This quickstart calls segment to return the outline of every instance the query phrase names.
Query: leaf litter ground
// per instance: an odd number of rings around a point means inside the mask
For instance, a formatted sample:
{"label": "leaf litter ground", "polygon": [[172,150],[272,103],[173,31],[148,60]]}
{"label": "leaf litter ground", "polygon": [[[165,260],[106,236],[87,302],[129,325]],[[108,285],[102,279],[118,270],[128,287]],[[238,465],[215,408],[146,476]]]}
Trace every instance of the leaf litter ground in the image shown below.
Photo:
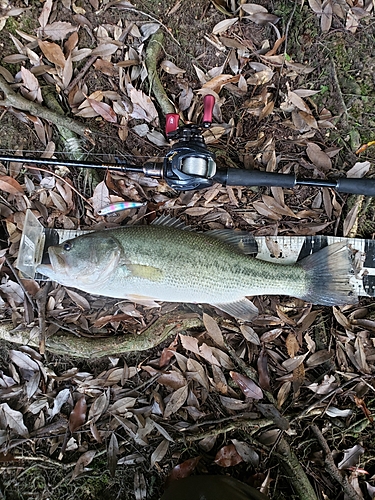
{"label": "leaf litter ground", "polygon": [[[0,426],[2,496],[7,499],[30,498],[160,498],[166,479],[194,473],[228,474],[255,486],[275,498],[372,498],[375,490],[373,432],[374,311],[371,300],[363,300],[356,307],[318,308],[286,297],[260,297],[255,300],[261,314],[251,325],[244,326],[208,307],[176,308],[167,303],[154,310],[89,295],[52,285],[44,299],[37,281],[18,281],[12,265],[17,255],[26,209],[31,208],[47,227],[96,229],[151,220],[162,213],[177,216],[196,229],[240,228],[258,235],[306,235],[323,234],[373,237],[375,212],[371,200],[305,187],[293,190],[214,187],[198,192],[177,194],[161,182],[106,172],[99,176],[61,169],[55,175],[11,164],[1,169],[3,239],[1,297],[3,322],[40,328],[45,322],[47,338],[61,328],[80,339],[99,335],[105,345],[110,337],[146,333],[157,320],[179,314],[181,328],[161,346],[146,352],[114,353],[98,361],[39,353],[34,348],[4,343],[2,351]],[[116,155],[142,164],[148,157],[161,158],[169,148],[163,136],[163,102],[153,95],[144,61],[155,30],[165,31],[157,69],[167,95],[187,120],[200,121],[202,96],[212,92],[217,98],[212,128],[205,139],[217,156],[219,166],[240,166],[312,177],[336,177],[354,168],[357,176],[372,175],[373,133],[375,37],[371,3],[324,2],[244,4],[239,12],[233,2],[164,2],[70,4],[47,1],[42,5],[4,4],[0,22],[3,53],[0,74],[18,96],[47,105],[46,88],[68,114],[92,132],[89,141],[64,133],[64,126],[8,103],[4,94],[0,148],[18,154],[51,156],[65,150],[72,158],[112,161]],[[96,213],[107,204],[125,199],[147,203],[143,208],[103,218]],[[304,474],[313,486],[310,492],[304,485]],[[362,157],[354,153],[362,146]],[[296,470],[295,458],[303,467]]]}

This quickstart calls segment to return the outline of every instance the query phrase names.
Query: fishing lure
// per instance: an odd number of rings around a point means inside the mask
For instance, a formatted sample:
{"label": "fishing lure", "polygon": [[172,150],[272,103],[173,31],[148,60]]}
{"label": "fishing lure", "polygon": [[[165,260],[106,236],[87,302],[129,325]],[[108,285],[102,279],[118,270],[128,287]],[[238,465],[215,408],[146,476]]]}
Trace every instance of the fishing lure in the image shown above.
{"label": "fishing lure", "polygon": [[123,201],[125,202],[117,202],[107,206],[101,209],[97,212],[100,216],[111,214],[120,211],[128,209],[137,208],[139,208],[145,205],[145,203],[139,202],[135,202],[131,201],[129,202]]}

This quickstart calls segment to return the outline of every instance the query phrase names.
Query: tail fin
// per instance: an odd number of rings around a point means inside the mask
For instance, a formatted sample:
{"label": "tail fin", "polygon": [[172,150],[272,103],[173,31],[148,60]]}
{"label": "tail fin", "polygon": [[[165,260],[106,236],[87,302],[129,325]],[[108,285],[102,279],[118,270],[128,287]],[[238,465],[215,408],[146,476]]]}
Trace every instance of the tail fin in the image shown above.
{"label": "tail fin", "polygon": [[336,305],[354,304],[358,302],[358,297],[353,284],[350,282],[350,278],[353,274],[353,270],[350,251],[345,243],[335,243],[324,248],[316,253],[308,256],[298,263],[306,270],[308,282],[308,292],[301,298],[314,304],[327,305],[331,306]]}

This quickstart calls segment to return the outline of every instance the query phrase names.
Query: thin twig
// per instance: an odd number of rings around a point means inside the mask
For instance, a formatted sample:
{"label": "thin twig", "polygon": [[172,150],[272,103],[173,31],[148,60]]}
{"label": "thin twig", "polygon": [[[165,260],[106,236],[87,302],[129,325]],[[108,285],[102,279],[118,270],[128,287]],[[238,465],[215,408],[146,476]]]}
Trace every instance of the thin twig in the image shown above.
{"label": "thin twig", "polygon": [[284,45],[284,55],[288,54],[287,53],[287,48],[289,31],[290,25],[295,13],[298,2],[295,0],[294,3],[293,9],[290,15],[287,23],[286,26],[284,34],[285,38]]}
{"label": "thin twig", "polygon": [[51,282],[47,281],[45,285],[37,292],[36,297],[36,303],[38,308],[39,326],[39,350],[40,354],[45,355],[46,321],[46,309],[47,297]]}
{"label": "thin twig", "polygon": [[334,479],[337,483],[339,483],[348,500],[361,500],[362,498],[355,490],[351,484],[350,484],[345,476],[342,476],[340,472],[336,466],[330,449],[323,435],[318,427],[315,424],[310,427],[312,431],[316,437],[325,454],[325,461],[326,469],[333,480]]}
{"label": "thin twig", "polygon": [[336,69],[335,62],[333,58],[331,58],[331,73],[338,97],[339,104],[341,105],[341,109],[337,110],[344,116],[344,125],[347,125],[348,121],[348,112],[347,107],[344,100],[337,74]]}
{"label": "thin twig", "polygon": [[[199,441],[206,438],[220,436],[218,435],[226,434],[232,431],[237,431],[240,429],[245,429],[252,428],[252,432],[258,432],[259,430],[272,424],[272,421],[265,419],[249,419],[243,420],[237,420],[222,427],[209,429],[210,430],[191,435],[184,433],[183,437],[177,439],[176,441],[192,442]],[[246,431],[246,436],[248,441],[255,441],[250,433]],[[256,444],[261,447],[264,451],[269,452],[268,448],[264,446],[257,442]]]}
{"label": "thin twig", "polygon": [[91,56],[80,71],[75,77],[69,84],[64,91],[64,92],[67,96],[69,93],[85,75],[89,68],[93,65],[97,58],[97,56]]}
{"label": "thin twig", "polygon": [[173,36],[173,35],[166,25],[161,22],[161,21],[149,14],[145,12],[139,10],[135,8],[121,6],[121,9],[131,11],[142,15],[149,18],[150,19],[159,24],[163,27],[166,32],[173,40],[179,47],[180,45],[179,41]]}
{"label": "thin twig", "polygon": [[[91,203],[73,186],[66,181],[65,179],[54,172],[39,167],[35,167],[30,165],[24,165],[25,168],[32,169],[48,173],[54,176],[60,180],[64,183],[69,184],[69,187],[90,206],[93,207]],[[25,158],[25,163],[27,163],[27,158]],[[62,164],[63,166],[63,161]]]}

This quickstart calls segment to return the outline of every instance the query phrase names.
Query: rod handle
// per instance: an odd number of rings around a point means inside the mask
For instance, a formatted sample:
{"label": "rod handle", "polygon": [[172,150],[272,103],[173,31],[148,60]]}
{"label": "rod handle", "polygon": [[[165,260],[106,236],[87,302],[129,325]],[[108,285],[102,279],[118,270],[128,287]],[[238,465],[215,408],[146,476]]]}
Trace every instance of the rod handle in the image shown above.
{"label": "rod handle", "polygon": [[255,170],[235,169],[229,168],[226,170],[219,170],[214,177],[214,181],[225,185],[236,186],[265,186],[270,187],[274,186],[286,188],[293,188],[296,184],[296,179],[295,175],[289,174],[281,174],[269,172],[263,172]]}
{"label": "rod handle", "polygon": [[375,179],[369,179],[365,178],[361,179],[357,178],[341,178],[337,180],[336,189],[338,192],[354,194],[369,196],[375,196]]}

